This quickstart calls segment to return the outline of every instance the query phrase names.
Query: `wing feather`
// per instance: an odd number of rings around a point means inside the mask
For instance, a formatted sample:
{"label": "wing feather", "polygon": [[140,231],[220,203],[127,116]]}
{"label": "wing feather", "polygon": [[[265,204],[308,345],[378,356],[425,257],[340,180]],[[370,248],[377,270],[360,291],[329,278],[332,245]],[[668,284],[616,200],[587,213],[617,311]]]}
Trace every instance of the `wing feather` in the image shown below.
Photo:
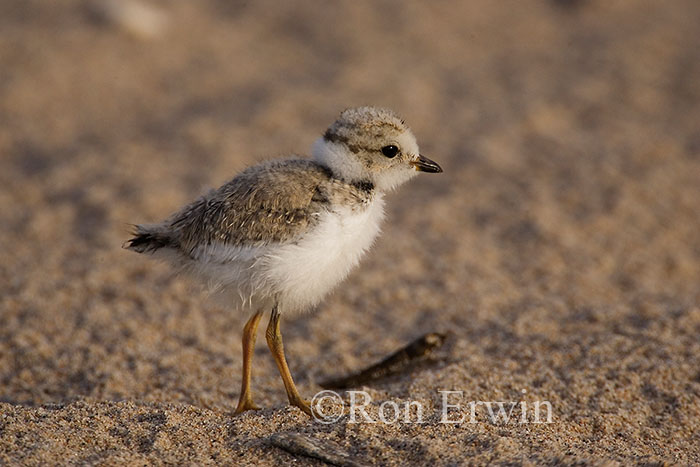
{"label": "wing feather", "polygon": [[325,192],[332,174],[325,168],[309,160],[272,161],[253,167],[243,172],[222,187],[195,201],[171,217],[166,223],[182,249],[189,254],[202,245],[218,244],[241,246],[260,246],[270,243],[288,243],[299,237],[313,225],[320,212],[328,207],[328,198],[318,196],[318,192]]}

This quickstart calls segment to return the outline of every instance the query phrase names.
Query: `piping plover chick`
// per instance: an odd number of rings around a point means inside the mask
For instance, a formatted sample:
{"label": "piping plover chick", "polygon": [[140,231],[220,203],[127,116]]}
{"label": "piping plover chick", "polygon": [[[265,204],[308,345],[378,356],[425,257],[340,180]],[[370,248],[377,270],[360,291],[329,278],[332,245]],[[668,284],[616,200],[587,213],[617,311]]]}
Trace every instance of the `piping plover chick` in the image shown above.
{"label": "piping plover chick", "polygon": [[250,386],[253,353],[257,327],[263,312],[271,311],[266,333],[267,342],[282,378],[290,403],[312,416],[310,405],[298,393],[286,361],[280,329],[280,315],[311,309],[356,266],[379,232],[384,212],[384,195],[421,171],[432,173],[443,172],[438,164],[421,155],[414,134],[392,111],[371,107],[346,109],[313,146],[313,159],[292,158],[265,162],[246,169],[224,185],[184,207],[162,223],[136,226],[133,237],[124,244],[125,248],[164,259],[179,268],[202,278],[234,307],[250,315],[244,328],[242,341],[243,353],[242,386],[236,413],[259,408],[253,401]]}

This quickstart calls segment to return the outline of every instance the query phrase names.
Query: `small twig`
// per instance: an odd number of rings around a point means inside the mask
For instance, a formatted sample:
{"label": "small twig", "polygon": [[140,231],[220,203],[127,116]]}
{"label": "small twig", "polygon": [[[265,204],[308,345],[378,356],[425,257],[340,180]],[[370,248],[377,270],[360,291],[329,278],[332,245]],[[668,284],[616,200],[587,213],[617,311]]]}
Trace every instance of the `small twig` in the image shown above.
{"label": "small twig", "polygon": [[354,461],[351,456],[332,443],[326,441],[322,442],[318,440],[296,433],[276,433],[268,438],[271,444],[294,455],[299,455],[320,460],[329,464],[342,467],[361,467],[361,465]]}
{"label": "small twig", "polygon": [[358,386],[399,372],[405,369],[409,363],[422,358],[430,354],[435,350],[444,344],[447,335],[442,333],[428,333],[381,361],[355,374],[345,377],[327,380],[320,383],[320,386],[327,389],[343,389]]}

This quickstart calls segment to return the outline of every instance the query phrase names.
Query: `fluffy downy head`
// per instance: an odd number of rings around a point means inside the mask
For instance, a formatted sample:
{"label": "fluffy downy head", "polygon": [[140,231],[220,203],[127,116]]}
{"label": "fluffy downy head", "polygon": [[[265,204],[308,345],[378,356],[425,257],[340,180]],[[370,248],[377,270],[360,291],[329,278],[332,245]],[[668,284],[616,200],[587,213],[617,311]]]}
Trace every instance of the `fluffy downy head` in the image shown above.
{"label": "fluffy downy head", "polygon": [[[437,172],[441,171],[438,165],[419,155],[419,149],[414,135],[404,122],[390,110],[372,107],[361,107],[344,110],[336,121],[327,129],[322,138],[316,141],[313,148],[313,157],[317,162],[330,168],[336,176],[351,182],[369,182],[380,191],[388,191],[410,179],[420,171]],[[426,162],[433,164],[429,170]]]}

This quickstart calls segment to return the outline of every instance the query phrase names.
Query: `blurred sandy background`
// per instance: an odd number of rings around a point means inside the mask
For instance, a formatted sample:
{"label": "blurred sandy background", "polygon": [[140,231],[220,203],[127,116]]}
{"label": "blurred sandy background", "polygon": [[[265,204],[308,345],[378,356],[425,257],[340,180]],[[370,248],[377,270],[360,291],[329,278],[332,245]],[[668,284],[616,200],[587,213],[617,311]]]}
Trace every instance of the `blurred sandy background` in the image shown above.
{"label": "blurred sandy background", "polygon": [[[321,461],[285,452],[270,441],[275,433],[296,433],[343,450],[358,464],[630,464],[700,464],[700,2],[606,1],[331,2],[153,1],[134,2],[2,0],[0,8],[0,464],[242,463],[322,465]],[[318,381],[364,368],[426,332],[450,330],[454,335],[432,362],[365,387],[376,402],[416,400],[435,408],[439,390],[463,390],[464,400],[551,401],[555,414],[553,424],[440,424],[435,416],[422,425],[317,424],[287,406],[283,386],[260,335],[253,383],[262,411],[233,417],[240,381],[240,339],[245,317],[212,303],[186,278],[173,278],[167,267],[121,249],[130,223],[156,221],[253,162],[291,152],[304,153],[342,108],[366,104],[389,107],[401,114],[417,134],[423,153],[443,164],[444,175],[424,176],[391,195],[385,232],[359,269],[314,314],[283,321],[289,363],[303,395],[319,392]]]}

